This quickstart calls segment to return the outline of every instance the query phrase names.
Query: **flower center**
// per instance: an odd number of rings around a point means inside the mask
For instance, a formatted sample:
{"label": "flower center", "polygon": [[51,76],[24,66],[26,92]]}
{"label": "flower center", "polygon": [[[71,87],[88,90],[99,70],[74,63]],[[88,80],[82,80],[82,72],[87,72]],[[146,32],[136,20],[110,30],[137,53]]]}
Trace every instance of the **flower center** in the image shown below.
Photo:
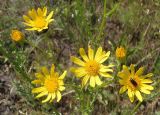
{"label": "flower center", "polygon": [[117,49],[116,52],[116,56],[120,58],[126,57],[125,56],[125,49],[121,47]]}
{"label": "flower center", "polygon": [[16,31],[16,32],[13,33],[13,38],[18,40],[21,39],[21,33],[20,33]]}
{"label": "flower center", "polygon": [[49,93],[53,93],[57,90],[59,86],[58,82],[58,78],[47,78],[45,81],[44,85]]}
{"label": "flower center", "polygon": [[138,87],[140,84],[140,80],[138,76],[134,76],[134,78],[130,77],[128,81],[128,86],[132,89],[130,90],[135,90],[137,87],[138,89]]}
{"label": "flower center", "polygon": [[40,28],[41,28],[45,27],[46,23],[45,18],[41,17],[37,17],[35,21],[35,27]]}
{"label": "flower center", "polygon": [[85,66],[85,69],[90,76],[94,76],[98,75],[98,74],[100,67],[99,63],[95,62],[97,61],[91,60],[87,62]]}

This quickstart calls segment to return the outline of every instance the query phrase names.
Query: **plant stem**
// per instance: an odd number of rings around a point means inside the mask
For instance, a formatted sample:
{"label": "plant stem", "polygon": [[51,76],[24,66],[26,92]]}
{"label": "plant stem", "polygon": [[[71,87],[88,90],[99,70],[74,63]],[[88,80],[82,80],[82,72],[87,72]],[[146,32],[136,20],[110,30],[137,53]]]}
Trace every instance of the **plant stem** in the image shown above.
{"label": "plant stem", "polygon": [[141,104],[143,102],[139,101],[132,111],[131,114],[133,115],[137,110]]}
{"label": "plant stem", "polygon": [[106,17],[106,4],[107,0],[104,0],[104,6],[103,15],[102,22],[100,26],[99,33],[97,39],[97,43],[99,43],[101,39],[101,34],[102,36],[103,29],[105,25]]}

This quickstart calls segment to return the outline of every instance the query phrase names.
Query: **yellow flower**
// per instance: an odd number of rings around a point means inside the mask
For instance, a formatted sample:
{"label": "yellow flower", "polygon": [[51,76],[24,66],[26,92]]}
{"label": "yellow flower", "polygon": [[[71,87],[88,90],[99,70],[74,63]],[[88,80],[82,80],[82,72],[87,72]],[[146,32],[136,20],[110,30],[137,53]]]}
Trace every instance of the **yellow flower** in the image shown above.
{"label": "yellow flower", "polygon": [[[118,73],[118,75],[121,79],[119,81],[120,84],[123,85],[120,90],[120,94],[124,93],[127,89],[128,91],[128,95],[130,99],[131,102],[135,101],[134,100],[134,94],[138,99],[140,101],[144,100],[143,99],[140,92],[142,92],[146,94],[150,94],[150,91],[154,89],[153,87],[148,84],[153,82],[154,81],[150,80],[151,75],[152,77],[153,75],[154,74],[150,73],[146,75],[142,75],[144,70],[144,68],[142,67],[138,69],[139,70],[135,72],[134,66],[132,63],[130,66],[130,70],[129,70],[127,66],[123,65],[123,69],[122,71]],[[131,70],[131,72],[129,71]]]}
{"label": "yellow flower", "polygon": [[64,84],[63,80],[67,72],[68,71],[64,71],[64,72],[59,78],[59,73],[55,72],[55,67],[52,63],[52,66],[50,71],[50,73],[46,67],[42,67],[41,72],[35,74],[35,75],[37,79],[32,81],[33,84],[36,84],[40,86],[38,88],[34,88],[32,89],[32,93],[40,93],[35,97],[37,98],[44,97],[42,96],[47,96],[47,98],[41,102],[44,103],[49,101],[52,102],[57,96],[57,102],[59,102],[61,98],[61,93],[59,92],[65,90]]}
{"label": "yellow flower", "polygon": [[18,30],[12,30],[10,35],[12,40],[17,41],[18,41],[22,40],[24,36],[22,32]]}
{"label": "yellow flower", "polygon": [[103,65],[102,63],[106,61],[109,58],[110,52],[109,50],[107,53],[104,51],[102,51],[102,47],[99,47],[94,56],[94,51],[89,46],[88,48],[88,57],[86,54],[85,50],[82,48],[79,49],[79,52],[84,61],[80,60],[80,59],[73,56],[71,58],[72,61],[76,64],[80,66],[81,67],[72,67],[71,70],[78,78],[82,78],[82,87],[86,85],[89,80],[90,80],[90,85],[91,87],[95,87],[96,83],[97,85],[101,85],[102,83],[102,82],[99,77],[100,76],[112,78],[112,76],[107,72],[113,72],[113,70],[109,67],[113,67],[113,65],[111,64],[107,66]]}
{"label": "yellow flower", "polygon": [[116,57],[119,59],[123,59],[126,55],[126,51],[124,47],[120,46],[121,47],[117,47],[116,52]]}
{"label": "yellow flower", "polygon": [[32,28],[28,28],[25,30],[29,30],[31,31],[38,30],[36,31],[40,32],[45,29],[48,29],[48,26],[50,22],[54,21],[54,19],[51,19],[53,14],[53,11],[48,14],[50,15],[46,16],[47,14],[47,9],[45,6],[43,9],[39,8],[38,7],[37,11],[34,9],[28,11],[28,16],[24,15],[23,16],[24,22],[25,20],[24,24]]}

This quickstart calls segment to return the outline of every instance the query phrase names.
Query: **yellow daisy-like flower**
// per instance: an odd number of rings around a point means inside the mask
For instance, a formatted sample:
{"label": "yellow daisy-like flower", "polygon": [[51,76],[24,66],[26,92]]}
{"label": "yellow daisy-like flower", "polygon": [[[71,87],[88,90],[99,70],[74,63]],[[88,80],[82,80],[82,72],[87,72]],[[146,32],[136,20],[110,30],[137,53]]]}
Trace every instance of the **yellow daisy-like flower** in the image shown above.
{"label": "yellow daisy-like flower", "polygon": [[17,42],[23,39],[24,36],[22,32],[18,30],[12,30],[10,35],[12,40],[16,41]]}
{"label": "yellow daisy-like flower", "polygon": [[142,75],[144,70],[144,68],[142,67],[138,69],[139,70],[135,72],[134,66],[132,63],[130,66],[130,71],[127,66],[123,65],[123,69],[122,71],[118,73],[118,75],[121,79],[119,81],[120,84],[123,85],[120,90],[120,94],[126,92],[124,91],[128,90],[128,95],[130,99],[131,102],[135,101],[134,100],[134,96],[136,96],[140,102],[141,101],[143,100],[143,99],[140,92],[142,92],[146,94],[150,94],[150,91],[154,89],[151,85],[148,85],[154,81],[150,80],[150,77],[154,75],[151,73],[150,73],[146,75]]}
{"label": "yellow daisy-like flower", "polygon": [[86,85],[89,79],[90,81],[90,85],[91,87],[95,87],[96,83],[97,85],[101,85],[102,83],[102,82],[99,77],[100,76],[112,78],[112,76],[107,72],[113,72],[113,70],[109,67],[113,67],[113,65],[111,64],[107,66],[103,65],[102,63],[106,61],[108,58],[110,54],[110,51],[107,52],[107,53],[104,51],[102,51],[102,47],[99,47],[94,56],[94,51],[89,46],[88,48],[88,57],[86,54],[85,50],[82,48],[79,49],[79,52],[84,61],[80,60],[80,59],[73,56],[71,58],[72,61],[76,64],[80,66],[81,67],[75,67],[71,68],[71,70],[78,78],[82,78],[82,87]]}
{"label": "yellow daisy-like flower", "polygon": [[119,59],[123,59],[126,55],[126,51],[124,47],[120,46],[121,47],[117,47],[116,52],[116,57]]}
{"label": "yellow daisy-like flower", "polygon": [[34,9],[28,11],[28,16],[24,15],[23,16],[24,22],[25,20],[24,24],[32,28],[28,28],[25,30],[29,30],[31,31],[38,30],[36,31],[40,32],[45,29],[48,29],[48,26],[50,22],[54,21],[54,19],[51,19],[53,15],[53,11],[49,13],[48,17],[47,14],[47,9],[45,6],[43,9],[39,8],[38,7],[37,11]]}
{"label": "yellow daisy-like flower", "polygon": [[68,71],[64,71],[64,72],[59,78],[59,73],[55,72],[55,67],[52,63],[52,66],[50,71],[50,73],[46,67],[42,67],[41,71],[43,71],[35,74],[35,75],[37,79],[31,82],[34,84],[36,84],[40,86],[37,88],[32,89],[32,93],[40,93],[35,97],[37,98],[44,97],[42,96],[47,96],[47,98],[41,102],[44,103],[49,101],[52,102],[57,96],[57,102],[59,102],[61,98],[61,93],[59,92],[65,90],[64,84],[63,80],[67,72]]}

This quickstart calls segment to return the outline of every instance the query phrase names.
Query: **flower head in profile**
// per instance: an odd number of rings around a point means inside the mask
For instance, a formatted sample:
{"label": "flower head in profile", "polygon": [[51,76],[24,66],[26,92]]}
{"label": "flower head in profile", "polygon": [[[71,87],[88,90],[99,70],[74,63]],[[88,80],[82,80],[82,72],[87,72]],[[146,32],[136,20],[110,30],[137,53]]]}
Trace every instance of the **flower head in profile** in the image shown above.
{"label": "flower head in profile", "polygon": [[56,71],[55,73],[55,67],[52,63],[52,66],[50,71],[50,73],[46,67],[42,67],[41,72],[35,74],[35,75],[37,79],[32,81],[32,83],[37,85],[39,86],[38,88],[34,88],[32,89],[32,93],[39,93],[36,97],[36,98],[40,98],[44,96],[46,96],[46,99],[43,100],[42,103],[48,102],[48,101],[52,102],[57,96],[57,102],[59,102],[61,98],[61,93],[59,92],[65,90],[64,84],[63,80],[66,74],[66,71],[64,71],[64,72],[60,77],[59,75]]}
{"label": "flower head in profile", "polygon": [[95,87],[96,84],[99,85],[103,84],[102,83],[101,78],[100,80],[100,76],[112,78],[112,76],[107,72],[113,72],[113,70],[109,67],[113,67],[113,65],[111,64],[107,66],[103,64],[109,57],[110,53],[110,51],[106,52],[102,50],[102,46],[101,48],[100,46],[96,52],[95,54],[94,51],[94,50],[89,47],[88,48],[88,57],[84,49],[82,48],[79,49],[79,52],[81,56],[83,59],[83,61],[76,57],[72,56],[71,58],[72,62],[73,62],[81,67],[72,67],[71,70],[77,77],[82,79],[82,87],[86,85],[89,80],[89,83],[91,87]]}
{"label": "flower head in profile", "polygon": [[116,51],[116,55],[117,59],[121,59],[125,58],[126,54],[126,51],[124,47],[120,46],[121,47],[117,47]]}
{"label": "flower head in profile", "polygon": [[37,11],[34,9],[28,11],[28,16],[24,15],[23,14],[23,18],[25,22],[23,22],[25,25],[31,27],[26,29],[27,30],[33,31],[35,30],[39,32],[40,32],[45,29],[48,29],[48,26],[50,22],[54,21],[54,19],[51,19],[53,15],[53,11],[49,13],[48,17],[47,14],[47,9],[45,6],[43,9],[39,8],[38,7]]}
{"label": "flower head in profile", "polygon": [[18,30],[14,29],[16,30],[12,30],[10,35],[12,40],[16,41],[17,42],[22,40],[24,36],[22,32]]}
{"label": "flower head in profile", "polygon": [[151,93],[150,91],[154,89],[151,85],[148,85],[154,81],[150,80],[150,77],[154,75],[151,73],[150,73],[146,75],[142,75],[144,70],[144,68],[142,67],[138,69],[139,70],[135,72],[134,66],[132,63],[130,66],[130,71],[129,68],[127,66],[123,65],[123,69],[122,71],[118,73],[118,75],[121,79],[120,78],[119,82],[122,86],[119,92],[121,93],[119,94],[126,92],[124,91],[128,90],[128,95],[131,102],[135,101],[134,100],[135,95],[137,97],[139,101],[142,101],[143,100],[142,96],[140,92],[142,92],[146,94],[150,94]]}

